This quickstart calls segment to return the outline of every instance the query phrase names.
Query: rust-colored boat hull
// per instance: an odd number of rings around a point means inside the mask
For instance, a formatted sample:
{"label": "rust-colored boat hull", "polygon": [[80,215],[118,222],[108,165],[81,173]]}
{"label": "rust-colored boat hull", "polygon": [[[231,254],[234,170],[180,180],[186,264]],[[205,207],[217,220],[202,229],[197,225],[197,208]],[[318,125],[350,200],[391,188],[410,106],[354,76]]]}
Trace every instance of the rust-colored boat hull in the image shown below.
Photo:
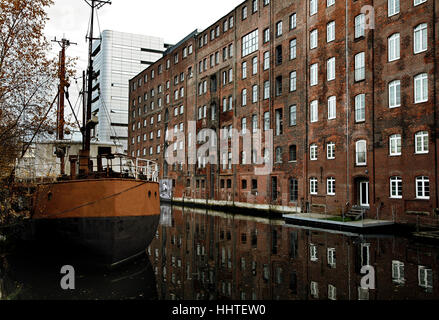
{"label": "rust-colored boat hull", "polygon": [[95,180],[76,180],[39,185],[35,194],[33,212],[33,229],[35,239],[43,242],[45,247],[53,246],[58,249],[61,245],[65,250],[72,251],[72,255],[86,257],[93,264],[113,266],[145,252],[156,232],[160,216],[159,183],[130,179],[97,179]]}

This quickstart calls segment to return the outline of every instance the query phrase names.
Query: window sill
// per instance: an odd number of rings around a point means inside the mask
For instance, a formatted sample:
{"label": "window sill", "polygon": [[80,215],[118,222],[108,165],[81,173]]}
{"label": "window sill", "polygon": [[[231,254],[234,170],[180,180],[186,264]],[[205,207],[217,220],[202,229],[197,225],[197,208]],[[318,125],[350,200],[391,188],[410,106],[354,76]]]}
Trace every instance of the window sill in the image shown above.
{"label": "window sill", "polygon": [[391,200],[402,200],[402,196],[400,197],[392,197],[392,196],[388,198]]}
{"label": "window sill", "polygon": [[418,155],[422,155],[429,154],[428,150],[427,152],[416,152],[413,154]]}

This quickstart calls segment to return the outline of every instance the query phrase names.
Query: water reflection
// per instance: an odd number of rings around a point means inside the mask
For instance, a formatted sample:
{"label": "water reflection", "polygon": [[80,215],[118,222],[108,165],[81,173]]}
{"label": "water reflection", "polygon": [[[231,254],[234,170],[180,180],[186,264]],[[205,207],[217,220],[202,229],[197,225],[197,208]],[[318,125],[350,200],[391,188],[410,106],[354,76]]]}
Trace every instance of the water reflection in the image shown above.
{"label": "water reflection", "polygon": [[[63,257],[62,252],[52,253],[30,250],[18,250],[12,255],[0,255],[0,299],[175,299],[270,300],[274,299],[291,300],[315,300],[319,299],[348,300],[367,299],[372,300],[439,299],[438,280],[439,248],[435,245],[416,242],[411,239],[388,235],[363,235],[335,232],[288,225],[281,220],[271,220],[197,209],[162,205],[161,223],[144,259],[135,262],[112,271],[89,268],[74,261],[74,257]],[[76,290],[66,291],[60,289],[61,267],[67,263],[76,267]],[[364,265],[373,266],[375,273],[375,289],[362,289],[360,283],[363,276],[360,271]]]}
{"label": "water reflection", "polygon": [[[413,299],[435,299],[439,297],[437,280],[438,276],[439,250],[436,246],[418,243],[410,239],[386,235],[363,235],[335,232],[285,225],[283,221],[247,217],[197,209],[173,207],[171,224],[161,225],[148,251],[156,275],[158,299],[218,299],[245,300],[258,299],[307,300],[320,299],[343,300],[390,300]],[[375,289],[361,289],[361,268],[366,265],[373,266],[375,273]]]}

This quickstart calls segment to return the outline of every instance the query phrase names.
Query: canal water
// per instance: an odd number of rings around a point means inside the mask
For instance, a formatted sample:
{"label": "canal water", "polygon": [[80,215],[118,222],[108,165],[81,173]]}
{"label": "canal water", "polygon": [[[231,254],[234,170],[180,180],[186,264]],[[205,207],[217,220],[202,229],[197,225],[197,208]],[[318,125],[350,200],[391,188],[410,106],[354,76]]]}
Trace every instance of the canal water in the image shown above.
{"label": "canal water", "polygon": [[89,300],[112,299],[179,300],[391,300],[427,300],[439,298],[439,245],[419,242],[411,238],[386,234],[364,235],[289,225],[282,221],[200,209],[162,205],[161,220],[156,235],[143,258],[112,271],[75,267],[75,290],[63,290],[60,284],[64,274],[59,273],[63,265],[74,265],[73,256],[66,260],[61,253],[48,255],[41,252],[25,253],[15,250],[13,255],[0,251],[0,299],[85,299]]}

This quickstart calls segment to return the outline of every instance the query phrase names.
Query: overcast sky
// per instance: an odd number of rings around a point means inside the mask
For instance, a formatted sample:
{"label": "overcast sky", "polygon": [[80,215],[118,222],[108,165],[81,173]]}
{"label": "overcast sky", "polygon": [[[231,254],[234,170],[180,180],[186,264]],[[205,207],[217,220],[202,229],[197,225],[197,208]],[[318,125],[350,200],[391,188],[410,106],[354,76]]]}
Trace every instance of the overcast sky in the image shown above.
{"label": "overcast sky", "polygon": [[[113,0],[111,5],[104,6],[98,11],[99,24],[96,23],[95,34],[106,29],[155,36],[163,38],[165,43],[174,44],[196,29],[203,30],[229,12],[244,0]],[[88,29],[90,13],[90,8],[84,0],[54,0],[55,4],[49,8],[48,13],[50,20],[47,22],[45,32],[49,41],[55,38],[60,39],[64,36],[72,42],[77,42],[78,46],[73,46],[68,49],[67,55],[80,57],[80,61],[77,68],[79,73],[86,67],[88,48],[85,39]],[[53,47],[55,52],[60,51],[56,43]]]}

